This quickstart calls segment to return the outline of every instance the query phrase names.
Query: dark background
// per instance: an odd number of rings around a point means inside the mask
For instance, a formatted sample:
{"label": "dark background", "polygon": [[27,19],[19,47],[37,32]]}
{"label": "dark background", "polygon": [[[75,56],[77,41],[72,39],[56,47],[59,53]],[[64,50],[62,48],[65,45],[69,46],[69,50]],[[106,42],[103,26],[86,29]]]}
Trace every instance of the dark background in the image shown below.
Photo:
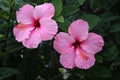
{"label": "dark background", "polygon": [[[120,80],[120,0],[0,0],[0,80]],[[104,38],[105,44],[102,51],[96,54],[96,62],[94,66],[87,70],[82,70],[77,68],[71,69],[73,70],[66,69],[61,66],[59,62],[59,55],[53,48],[53,40],[44,42],[41,43],[37,49],[29,49],[25,48],[22,44],[17,42],[14,37],[12,31],[14,26],[17,24],[16,19],[16,11],[25,4],[30,4],[34,6],[41,4],[45,2],[50,2],[54,4],[56,10],[54,18],[57,22],[59,26],[59,31],[62,31],[67,32],[67,30],[71,22],[78,19],[83,19],[87,21],[88,21],[90,28],[89,32],[90,31],[94,32],[101,35]]]}

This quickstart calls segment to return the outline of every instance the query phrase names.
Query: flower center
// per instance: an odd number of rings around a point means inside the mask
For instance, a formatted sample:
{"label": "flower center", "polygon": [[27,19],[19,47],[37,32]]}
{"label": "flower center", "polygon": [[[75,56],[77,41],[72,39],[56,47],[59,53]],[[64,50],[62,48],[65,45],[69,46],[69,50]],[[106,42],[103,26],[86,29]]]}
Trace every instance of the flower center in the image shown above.
{"label": "flower center", "polygon": [[35,20],[34,25],[36,27],[40,27],[40,25],[39,20]]}
{"label": "flower center", "polygon": [[71,45],[74,46],[75,50],[77,47],[80,47],[80,42],[77,40]]}

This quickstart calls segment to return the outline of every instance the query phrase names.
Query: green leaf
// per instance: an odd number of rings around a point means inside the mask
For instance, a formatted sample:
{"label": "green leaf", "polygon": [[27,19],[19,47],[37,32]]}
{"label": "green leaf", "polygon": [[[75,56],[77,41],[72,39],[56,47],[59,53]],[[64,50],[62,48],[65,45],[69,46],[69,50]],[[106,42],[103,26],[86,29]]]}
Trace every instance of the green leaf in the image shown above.
{"label": "green leaf", "polygon": [[0,68],[0,80],[2,80],[9,77],[20,73],[18,70],[6,67],[2,68]]}
{"label": "green leaf", "polygon": [[0,39],[5,37],[5,35],[0,34]]}
{"label": "green leaf", "polygon": [[101,17],[104,23],[108,22],[108,24],[111,20],[112,21],[120,19],[120,16],[118,15],[114,15],[114,13],[110,11],[108,11],[104,12],[102,15],[101,13]]}
{"label": "green leaf", "polygon": [[117,48],[116,45],[107,43],[104,48],[102,54],[102,55],[104,59],[104,60],[111,61],[115,59],[116,59],[116,58],[119,53]]}
{"label": "green leaf", "polygon": [[9,2],[9,0],[0,0],[0,5],[1,3],[0,7],[3,11],[7,11],[8,12],[10,7]]}
{"label": "green leaf", "polygon": [[62,15],[64,16],[68,16],[72,15],[77,12],[79,11],[79,6],[75,5],[71,5],[63,7]]}
{"label": "green leaf", "polygon": [[103,57],[99,55],[96,55],[96,61],[100,63],[103,63]]}
{"label": "green leaf", "polygon": [[97,24],[99,20],[99,17],[95,15],[89,14],[84,14],[86,15],[82,15],[81,18],[89,23],[90,29],[88,30],[91,30],[96,27]]}
{"label": "green leaf", "polygon": [[59,27],[62,31],[67,32],[68,32],[68,27],[69,27],[71,22],[68,20],[66,18],[64,23],[59,23]]}
{"label": "green leaf", "polygon": [[54,19],[58,22],[64,23],[64,17],[60,15],[61,16],[59,16]]}
{"label": "green leaf", "polygon": [[60,15],[60,14],[62,10],[62,1],[60,0],[52,0],[52,2],[55,8],[55,16],[54,14],[55,17],[59,15]]}
{"label": "green leaf", "polygon": [[91,6],[92,8],[96,8],[100,7],[98,8],[110,9],[112,6],[113,5],[118,1],[116,0],[112,1],[114,0],[103,0],[105,1],[101,0],[91,0]]}
{"label": "green leaf", "polygon": [[14,52],[14,51],[22,49],[24,46],[23,46],[19,43],[13,38],[9,38],[11,39],[7,40],[6,44],[7,42],[6,47],[5,49],[10,52]]}
{"label": "green leaf", "polygon": [[97,78],[108,78],[112,76],[112,75],[109,69],[106,67],[102,65],[96,65],[92,67],[92,68],[87,71],[87,75],[88,77]]}
{"label": "green leaf", "polygon": [[50,0],[44,0],[44,2],[48,2]]}
{"label": "green leaf", "polygon": [[111,25],[110,29],[108,30],[111,32],[116,32],[120,31],[120,24],[118,23]]}
{"label": "green leaf", "polygon": [[117,44],[120,44],[120,32],[116,32],[118,33],[115,33],[115,36]]}
{"label": "green leaf", "polygon": [[16,11],[26,3],[22,0],[15,0],[15,5]]}
{"label": "green leaf", "polygon": [[87,0],[79,0],[79,4],[82,5],[83,5],[83,3]]}
{"label": "green leaf", "polygon": [[104,22],[109,22],[115,20],[120,19],[120,16],[112,16],[110,17],[105,19]]}

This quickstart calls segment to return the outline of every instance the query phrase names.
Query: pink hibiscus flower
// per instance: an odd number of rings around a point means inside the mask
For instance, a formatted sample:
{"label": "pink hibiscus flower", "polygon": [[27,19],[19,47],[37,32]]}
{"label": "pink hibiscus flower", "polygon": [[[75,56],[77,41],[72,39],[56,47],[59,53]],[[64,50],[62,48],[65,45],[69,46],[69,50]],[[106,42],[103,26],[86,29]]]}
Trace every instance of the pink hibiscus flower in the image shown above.
{"label": "pink hibiscus flower", "polygon": [[87,69],[94,65],[95,61],[94,54],[100,51],[101,51],[104,44],[103,38],[99,35],[94,33],[88,33],[88,31],[89,27],[87,22],[83,20],[79,19],[80,20],[73,21],[68,30],[68,33],[62,32],[58,33],[55,37],[54,44],[53,44],[56,51],[61,54],[60,57],[60,63],[66,68],[73,69],[71,68],[77,67],[81,69]]}
{"label": "pink hibiscus flower", "polygon": [[41,41],[51,40],[57,32],[58,31],[58,27],[56,22],[52,19],[51,19],[54,15],[55,10],[53,5],[49,3],[44,3],[44,4],[36,6],[37,7],[34,7],[28,4],[25,5],[16,12],[17,18],[17,20],[19,24],[14,27],[13,32],[15,37],[18,42],[22,42],[23,45],[28,48],[37,48],[39,44],[40,42],[41,44]]}

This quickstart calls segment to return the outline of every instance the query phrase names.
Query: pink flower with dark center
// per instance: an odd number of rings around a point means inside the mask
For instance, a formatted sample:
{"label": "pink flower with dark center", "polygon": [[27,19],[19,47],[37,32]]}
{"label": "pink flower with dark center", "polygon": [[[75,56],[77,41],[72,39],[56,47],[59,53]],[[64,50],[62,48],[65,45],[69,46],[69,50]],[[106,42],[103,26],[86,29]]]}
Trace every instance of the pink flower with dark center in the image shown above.
{"label": "pink flower with dark center", "polygon": [[57,32],[58,31],[58,27],[57,24],[52,18],[54,15],[55,10],[53,5],[50,3],[45,3],[41,5],[39,5],[34,7],[28,4],[25,5],[16,12],[17,18],[17,20],[19,24],[14,27],[13,32],[15,37],[18,42],[22,42],[23,45],[28,48],[37,48],[39,44],[40,42],[41,44],[41,41],[51,40]]}
{"label": "pink flower with dark center", "polygon": [[68,30],[68,33],[62,32],[58,33],[55,37],[54,44],[53,42],[54,48],[57,52],[61,54],[60,57],[60,63],[66,68],[73,69],[71,68],[77,67],[81,69],[87,69],[94,65],[95,61],[94,55],[98,52],[101,51],[104,44],[103,38],[99,35],[94,33],[88,33],[88,31],[89,27],[87,22],[83,20],[79,19],[80,20],[73,21]]}

